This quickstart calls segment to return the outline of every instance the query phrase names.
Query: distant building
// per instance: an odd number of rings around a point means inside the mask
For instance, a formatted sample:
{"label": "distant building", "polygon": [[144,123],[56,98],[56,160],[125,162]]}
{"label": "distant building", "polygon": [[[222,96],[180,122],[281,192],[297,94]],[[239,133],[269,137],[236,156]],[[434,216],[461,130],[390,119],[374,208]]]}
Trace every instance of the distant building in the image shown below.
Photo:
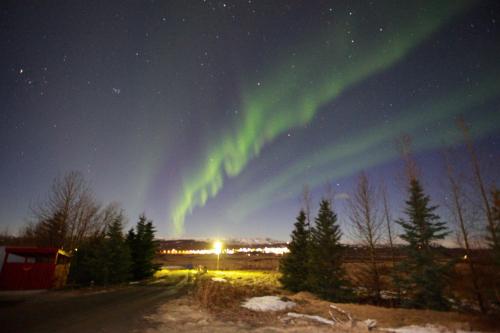
{"label": "distant building", "polygon": [[0,252],[0,289],[11,290],[46,289],[59,288],[65,285],[69,271],[70,263],[70,255],[64,251],[56,248],[24,247],[1,247]]}

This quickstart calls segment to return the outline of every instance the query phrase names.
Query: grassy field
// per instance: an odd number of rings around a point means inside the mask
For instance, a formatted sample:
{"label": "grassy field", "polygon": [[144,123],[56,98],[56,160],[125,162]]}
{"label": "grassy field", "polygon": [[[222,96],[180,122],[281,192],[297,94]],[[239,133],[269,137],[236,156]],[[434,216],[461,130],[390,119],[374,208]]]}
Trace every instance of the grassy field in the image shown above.
{"label": "grassy field", "polygon": [[[276,287],[279,283],[277,280],[278,276],[279,262],[282,257],[278,255],[268,254],[256,254],[250,255],[244,254],[224,255],[220,255],[219,265],[221,273],[217,274],[229,274],[228,271],[250,271],[249,276],[257,276],[255,272],[267,272],[267,279],[274,279],[275,281],[271,283],[263,283],[264,281],[258,282],[268,286],[272,285]],[[455,265],[455,276],[448,285],[446,292],[450,297],[462,301],[463,304],[474,304],[474,293],[472,287],[468,265],[464,262],[460,262]],[[158,263],[165,267],[173,266],[182,267],[205,267],[210,272],[216,269],[217,259],[216,255],[162,255],[158,257]],[[363,263],[359,259],[351,262],[346,262],[344,266],[348,279],[353,286],[360,288],[366,287],[365,277],[361,274]],[[395,290],[391,280],[392,264],[389,260],[379,262],[379,267],[382,277],[382,290]],[[493,285],[494,281],[491,277],[490,269],[485,265],[479,265],[477,269],[481,272],[480,281],[481,285],[487,290],[494,290]],[[228,280],[233,281],[245,281],[244,273],[238,273],[241,275],[237,278],[232,278],[228,275]],[[390,305],[390,301],[388,301],[385,305]]]}
{"label": "grassy field", "polygon": [[[273,295],[281,297],[297,304],[293,311],[309,315],[317,315],[330,319],[331,313],[330,302],[319,299],[313,295],[305,292],[293,293],[282,289],[278,279],[281,274],[272,270],[224,270],[219,271],[209,270],[205,273],[194,270],[176,269],[162,269],[155,274],[156,279],[166,279],[172,283],[189,274],[192,287],[189,294],[188,311],[205,311],[222,323],[227,322],[234,322],[236,317],[241,322],[252,327],[273,326],[283,327],[282,319],[286,317],[286,311],[278,312],[254,312],[241,307],[242,302],[251,297]],[[453,330],[471,330],[494,331],[500,324],[497,319],[476,314],[453,312],[442,312],[426,310],[400,309],[358,304],[345,304],[334,304],[348,312],[356,321],[361,322],[367,319],[375,319],[381,327],[397,327],[411,325],[424,325],[431,323],[443,326]]]}
{"label": "grassy field", "polygon": [[[256,270],[277,271],[279,267],[279,261],[281,256],[269,254],[259,254],[255,255],[239,254],[235,254],[231,255],[221,254],[219,261],[219,266],[221,270]],[[185,267],[189,265],[193,267],[204,266],[209,270],[216,270],[217,260],[216,255],[171,255],[165,254],[158,257],[158,263],[167,266],[181,266]]]}

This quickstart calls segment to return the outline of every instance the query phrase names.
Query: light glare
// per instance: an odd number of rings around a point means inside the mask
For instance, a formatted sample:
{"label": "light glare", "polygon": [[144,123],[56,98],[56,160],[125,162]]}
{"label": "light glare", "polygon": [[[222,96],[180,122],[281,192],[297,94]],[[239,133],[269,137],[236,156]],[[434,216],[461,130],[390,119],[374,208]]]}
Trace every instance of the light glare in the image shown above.
{"label": "light glare", "polygon": [[218,241],[217,240],[214,244],[214,250],[215,254],[219,255],[222,251],[222,242]]}

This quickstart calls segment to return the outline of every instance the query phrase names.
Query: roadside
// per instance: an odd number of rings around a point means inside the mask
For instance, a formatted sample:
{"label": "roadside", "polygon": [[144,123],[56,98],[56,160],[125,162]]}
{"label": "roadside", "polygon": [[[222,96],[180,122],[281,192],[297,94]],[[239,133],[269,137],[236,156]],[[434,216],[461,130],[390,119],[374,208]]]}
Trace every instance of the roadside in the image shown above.
{"label": "roadside", "polygon": [[[333,303],[319,299],[307,292],[293,293],[281,289],[276,280],[276,272],[244,271],[218,271],[205,274],[197,279],[187,295],[166,302],[157,308],[157,311],[147,316],[147,319],[154,323],[146,332],[150,333],[171,332],[289,332],[414,332],[437,333],[468,332],[472,331],[493,332],[497,331],[500,323],[497,318],[457,312],[445,312],[426,310],[379,307],[370,305]],[[253,302],[253,307],[247,306]],[[170,272],[162,272],[166,275]]]}
{"label": "roadside", "polygon": [[[259,333],[270,332],[348,332],[352,333],[361,332],[442,333],[497,332],[498,329],[494,322],[483,321],[473,316],[450,312],[441,312],[425,310],[394,309],[354,304],[333,304],[334,308],[330,307],[330,303],[319,300],[313,296],[306,293],[301,293],[284,299],[297,303],[295,307],[287,310],[268,312],[253,312],[244,308],[234,309],[226,309],[217,308],[213,310],[205,308],[190,296],[183,296],[167,302],[158,307],[156,311],[145,318],[153,323],[145,332],[150,333],[178,332],[183,333],[193,332],[246,333],[255,332]],[[349,314],[353,320],[345,320],[339,310]],[[337,321],[333,322],[334,317]]]}
{"label": "roadside", "polygon": [[[383,332],[390,331],[404,333],[410,332],[445,333],[475,331],[491,332],[497,330],[499,324],[498,319],[465,313],[388,308],[357,304],[334,304],[320,299],[309,293],[292,293],[282,289],[278,282],[276,272],[251,271],[218,271],[199,275],[192,271],[162,269],[147,283],[107,288],[90,288],[60,291],[0,293],[0,327],[2,332],[69,332],[73,333],[90,332],[144,332],[151,333],[174,332]],[[252,299],[257,309],[242,305]],[[273,302],[287,306],[278,308]]]}
{"label": "roadside", "polygon": [[143,319],[148,315],[155,312],[157,307],[166,302],[184,294],[187,277],[174,284],[156,283],[148,285],[142,284],[110,288],[102,288],[78,290],[53,291],[31,294],[16,293],[0,294],[0,314],[1,330],[6,333],[23,332],[35,332],[39,333],[52,332],[69,332],[73,333],[88,332],[142,332],[153,326],[153,322]]}

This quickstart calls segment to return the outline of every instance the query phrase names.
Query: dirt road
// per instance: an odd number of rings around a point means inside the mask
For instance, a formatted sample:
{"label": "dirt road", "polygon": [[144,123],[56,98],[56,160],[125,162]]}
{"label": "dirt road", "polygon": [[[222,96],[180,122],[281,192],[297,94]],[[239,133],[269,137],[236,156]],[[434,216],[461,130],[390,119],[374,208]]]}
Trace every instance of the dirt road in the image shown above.
{"label": "dirt road", "polygon": [[119,288],[112,290],[86,291],[70,291],[48,292],[32,295],[0,295],[0,331],[5,332],[35,332],[39,333],[50,332],[68,332],[72,333],[89,332],[141,332],[154,325],[145,320],[144,316],[155,311],[158,306],[183,294],[185,289],[183,282],[173,286],[168,286],[160,284],[152,285],[138,285]]}

